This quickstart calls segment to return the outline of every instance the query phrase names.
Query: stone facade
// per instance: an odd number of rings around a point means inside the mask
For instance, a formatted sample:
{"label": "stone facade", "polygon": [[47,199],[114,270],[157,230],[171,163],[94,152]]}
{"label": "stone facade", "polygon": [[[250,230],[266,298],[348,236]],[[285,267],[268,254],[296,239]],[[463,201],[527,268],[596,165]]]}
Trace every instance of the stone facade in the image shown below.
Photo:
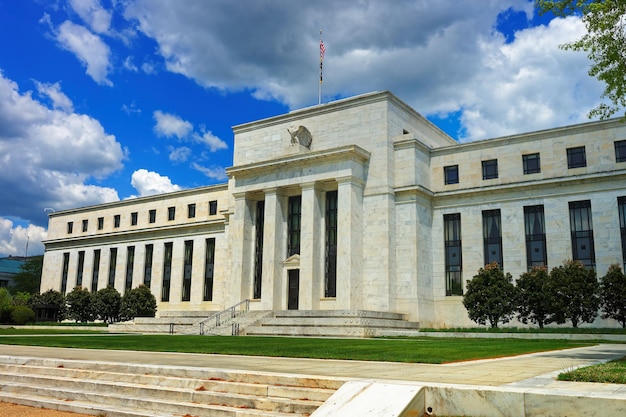
{"label": "stone facade", "polygon": [[[51,213],[41,289],[70,290],[81,280],[84,288],[104,288],[114,274],[114,285],[120,292],[145,282],[147,246],[152,245],[151,286],[160,311],[220,310],[248,298],[254,310],[366,310],[402,313],[426,327],[471,326],[459,294],[478,269],[495,256],[515,278],[527,270],[529,238],[536,254],[542,249],[549,269],[582,253],[602,276],[612,263],[624,264],[622,245],[624,225],[618,214],[618,198],[626,195],[626,145],[626,125],[616,120],[585,124],[463,144],[459,144],[390,93],[384,91],[337,101],[234,127],[235,140],[233,166],[228,169],[228,184]],[[577,240],[572,239],[571,218],[582,214],[592,218],[579,232]],[[94,260],[99,250],[98,285],[92,286]],[[544,230],[529,237],[528,221]],[[111,264],[111,249],[117,249],[116,263]],[[453,219],[457,219],[456,237],[452,239]],[[175,207],[174,220],[167,220],[170,208]],[[156,218],[150,223],[150,210],[156,210]],[[190,217],[190,205],[195,205],[195,216]],[[171,264],[166,258],[171,247]],[[594,251],[589,259],[589,243]]]}

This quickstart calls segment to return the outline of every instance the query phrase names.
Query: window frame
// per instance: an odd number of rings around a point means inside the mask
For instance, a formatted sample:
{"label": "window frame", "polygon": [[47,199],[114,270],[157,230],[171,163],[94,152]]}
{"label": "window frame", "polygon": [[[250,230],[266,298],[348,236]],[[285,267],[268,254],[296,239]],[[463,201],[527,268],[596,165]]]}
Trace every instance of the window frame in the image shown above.
{"label": "window frame", "polygon": [[522,155],[523,163],[523,174],[528,175],[542,172],[541,171],[540,153],[532,153],[530,154],[526,154]]}
{"label": "window frame", "polygon": [[568,169],[582,168],[587,166],[586,157],[586,148],[583,144],[583,146],[579,146],[566,149]]}
{"label": "window frame", "polygon": [[448,166],[444,166],[444,185],[458,184],[459,182],[459,172],[458,165],[450,165]]}
{"label": "window frame", "polygon": [[616,163],[626,162],[626,140],[620,140],[614,142],[615,153]]}
{"label": "window frame", "polygon": [[498,172],[498,160],[496,159],[487,160],[481,161],[482,169],[483,180],[497,179],[499,177]]}

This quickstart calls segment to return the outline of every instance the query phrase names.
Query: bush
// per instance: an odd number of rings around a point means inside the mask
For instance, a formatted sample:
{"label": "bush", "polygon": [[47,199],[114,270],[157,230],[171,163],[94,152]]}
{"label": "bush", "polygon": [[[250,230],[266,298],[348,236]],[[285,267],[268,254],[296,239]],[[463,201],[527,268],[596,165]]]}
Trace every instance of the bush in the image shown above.
{"label": "bush", "polygon": [[23,325],[30,322],[34,322],[35,318],[35,313],[32,309],[28,307],[23,305],[19,305],[14,308],[11,314],[11,319],[13,323],[19,325]]}
{"label": "bush", "polygon": [[528,272],[524,273],[516,280],[517,292],[517,301],[518,319],[525,324],[529,322],[537,324],[542,330],[546,324],[551,323],[551,297],[547,289],[549,285],[549,275],[546,267],[534,267]]}
{"label": "bush", "polygon": [[122,297],[121,310],[121,317],[127,320],[130,320],[136,317],[155,317],[157,309],[156,304],[156,299],[148,287],[144,285],[140,285],[140,286],[129,291]]}
{"label": "bush", "polygon": [[515,310],[516,289],[512,282],[512,277],[509,272],[505,274],[499,267],[497,263],[491,263],[480,269],[477,275],[472,278],[467,284],[467,290],[463,298],[463,303],[468,311],[469,318],[479,324],[483,325],[489,322],[491,328],[497,328],[499,322],[508,323],[514,314]]}
{"label": "bush", "polygon": [[66,295],[66,300],[68,312],[68,317],[78,322],[89,322],[95,320],[95,315],[94,296],[87,289],[80,287],[75,287],[72,291]]}
{"label": "bush", "polygon": [[594,321],[597,315],[600,304],[600,287],[594,270],[586,267],[578,261],[567,261],[561,266],[551,269],[549,283],[547,289],[551,296],[551,308],[553,315],[553,320],[560,324],[569,319],[573,327],[577,328],[579,323],[585,322],[590,323]]}
{"label": "bush", "polygon": [[603,312],[602,317],[614,319],[620,323],[622,328],[626,328],[626,278],[619,265],[614,264],[609,267],[606,275],[601,280],[601,301]]}
{"label": "bush", "polygon": [[122,298],[120,294],[113,286],[109,286],[100,290],[95,293],[94,297],[95,313],[97,318],[107,323],[114,323],[120,321],[121,317],[121,308]]}
{"label": "bush", "polygon": [[57,321],[63,321],[67,317],[67,313],[65,297],[61,292],[51,289],[43,293],[33,296],[30,300],[30,307],[34,310],[39,306],[50,306],[54,307],[58,310],[57,317]]}

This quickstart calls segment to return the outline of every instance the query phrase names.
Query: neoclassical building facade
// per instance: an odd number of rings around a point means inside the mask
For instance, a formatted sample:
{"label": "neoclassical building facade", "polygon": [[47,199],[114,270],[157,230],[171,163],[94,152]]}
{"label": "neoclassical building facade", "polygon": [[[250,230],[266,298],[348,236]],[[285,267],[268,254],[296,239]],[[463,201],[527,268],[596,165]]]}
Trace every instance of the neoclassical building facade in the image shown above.
{"label": "neoclassical building facade", "polygon": [[473,326],[461,302],[465,284],[484,264],[495,261],[516,278],[534,265],[558,266],[566,259],[577,259],[603,275],[613,262],[624,266],[626,242],[626,125],[618,120],[595,122],[467,143],[458,143],[389,92],[377,92],[311,107],[234,127],[234,158],[225,184],[50,213],[41,289],[67,292],[80,285],[94,292],[111,284],[122,293],[143,283],[151,288],[158,302],[158,311],[219,311],[248,298],[254,310],[365,310],[401,313],[425,327]]}

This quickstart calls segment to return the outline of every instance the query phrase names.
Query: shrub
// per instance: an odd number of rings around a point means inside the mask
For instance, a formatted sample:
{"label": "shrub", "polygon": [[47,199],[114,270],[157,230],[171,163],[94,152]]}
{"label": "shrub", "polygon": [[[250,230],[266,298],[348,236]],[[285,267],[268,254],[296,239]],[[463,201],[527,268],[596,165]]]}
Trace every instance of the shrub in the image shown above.
{"label": "shrub", "polygon": [[68,313],[68,317],[78,322],[86,322],[93,321],[95,317],[94,296],[88,290],[81,287],[75,287],[71,292],[67,294],[66,299]]}
{"label": "shrub", "polygon": [[551,298],[547,289],[549,286],[549,275],[546,267],[534,267],[528,272],[524,273],[516,280],[517,292],[517,299],[518,319],[525,324],[529,322],[537,324],[542,330],[546,324],[551,323]]}
{"label": "shrub", "polygon": [[121,308],[122,298],[119,292],[111,285],[96,292],[94,296],[95,313],[98,319],[102,320],[107,323],[114,323],[120,321]]}
{"label": "shrub", "polygon": [[553,315],[553,320],[560,324],[569,319],[573,327],[577,328],[579,323],[585,322],[589,323],[593,322],[597,315],[600,304],[600,289],[594,269],[588,268],[578,261],[567,261],[561,266],[551,269],[549,284],[547,288],[551,296],[551,308]]}
{"label": "shrub", "polygon": [[494,262],[480,269],[477,274],[467,284],[467,290],[463,298],[463,303],[468,311],[469,318],[479,324],[483,325],[489,322],[491,328],[497,328],[499,322],[505,323],[509,322],[515,311],[515,305],[516,291],[515,287],[512,283],[512,277],[509,272],[505,274],[499,267],[498,264]]}
{"label": "shrub", "polygon": [[138,287],[130,290],[122,297],[121,312],[122,317],[129,320],[135,317],[155,317],[157,308],[156,305],[156,299],[148,287],[143,284]]}
{"label": "shrub", "polygon": [[601,280],[601,301],[603,312],[602,317],[616,320],[621,324],[622,328],[626,328],[626,278],[619,265],[614,264],[609,267],[606,275]]}
{"label": "shrub", "polygon": [[65,297],[63,294],[58,291],[51,289],[43,293],[33,296],[30,300],[30,307],[34,310],[39,306],[50,306],[55,307],[58,311],[57,317],[57,321],[62,321],[66,319],[67,313]]}
{"label": "shrub", "polygon": [[11,314],[11,319],[13,323],[19,325],[23,325],[27,323],[35,321],[35,313],[32,309],[28,307],[23,305],[19,305],[14,308]]}

